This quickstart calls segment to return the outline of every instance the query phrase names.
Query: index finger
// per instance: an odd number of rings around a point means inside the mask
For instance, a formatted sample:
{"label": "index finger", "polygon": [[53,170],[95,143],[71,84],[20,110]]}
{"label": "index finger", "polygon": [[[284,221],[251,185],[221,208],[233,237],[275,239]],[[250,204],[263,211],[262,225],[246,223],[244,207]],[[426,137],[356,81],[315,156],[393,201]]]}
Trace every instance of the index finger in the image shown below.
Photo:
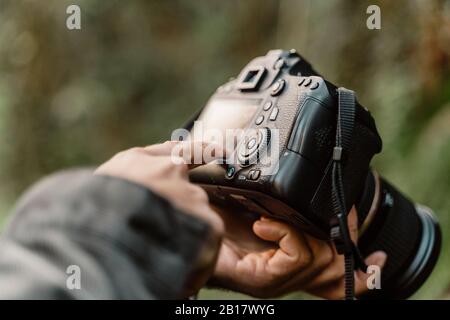
{"label": "index finger", "polygon": [[217,160],[223,161],[226,157],[227,151],[219,144],[210,142],[196,141],[167,141],[161,144],[150,145],[144,148],[150,155],[157,156],[172,156],[176,159],[182,158],[188,166],[191,169],[211,162]]}

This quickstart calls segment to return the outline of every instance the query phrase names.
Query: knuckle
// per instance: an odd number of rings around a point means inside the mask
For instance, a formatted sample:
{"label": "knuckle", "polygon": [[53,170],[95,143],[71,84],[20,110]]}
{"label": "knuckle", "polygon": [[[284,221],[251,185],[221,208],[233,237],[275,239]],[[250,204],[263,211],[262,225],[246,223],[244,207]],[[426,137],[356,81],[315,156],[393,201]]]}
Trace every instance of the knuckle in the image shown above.
{"label": "knuckle", "polygon": [[209,202],[209,199],[207,194],[206,191],[199,187],[194,185],[192,185],[192,194],[197,201],[202,202]]}
{"label": "knuckle", "polygon": [[176,166],[176,170],[179,170],[177,171],[183,174],[187,174],[188,172],[188,165],[185,163],[182,163],[174,165]]}
{"label": "knuckle", "polygon": [[131,148],[127,150],[126,151],[126,152],[133,153],[142,153],[145,149],[141,147],[134,147],[132,148]]}
{"label": "knuckle", "polygon": [[184,166],[185,168],[186,166],[182,163],[178,163],[178,158],[174,157],[162,157],[161,160],[163,163],[166,170],[170,170],[170,172],[179,173],[185,170]]}
{"label": "knuckle", "polygon": [[178,176],[180,176],[185,179],[188,177],[188,166],[184,163],[175,163],[171,162],[171,166],[170,164],[169,169],[170,170]]}
{"label": "knuckle", "polygon": [[299,268],[303,269],[307,267],[312,264],[312,259],[313,261],[312,255],[309,253],[304,253],[303,255],[302,253],[302,258],[300,259]]}
{"label": "knuckle", "polygon": [[186,165],[182,164],[178,164],[174,163],[170,157],[149,157],[153,163],[154,167],[157,171],[159,176],[166,179],[173,181],[177,185],[177,189],[181,189],[181,184],[187,181],[188,174],[188,170]]}
{"label": "knuckle", "polygon": [[309,250],[302,250],[302,251],[298,253],[298,254],[295,258],[295,264],[299,269],[303,269],[307,267],[312,264],[314,258],[312,254]]}
{"label": "knuckle", "polygon": [[168,163],[169,161],[172,165],[172,168],[178,172],[186,172],[188,171],[188,167],[185,161],[182,157],[171,155],[168,159]]}
{"label": "knuckle", "polygon": [[134,159],[135,154],[132,153],[128,150],[124,151],[122,151],[116,154],[113,158],[113,159],[123,161],[130,161],[133,157]]}
{"label": "knuckle", "polygon": [[112,158],[123,160],[129,160],[134,158],[138,153],[142,153],[142,148],[136,147],[119,152]]}

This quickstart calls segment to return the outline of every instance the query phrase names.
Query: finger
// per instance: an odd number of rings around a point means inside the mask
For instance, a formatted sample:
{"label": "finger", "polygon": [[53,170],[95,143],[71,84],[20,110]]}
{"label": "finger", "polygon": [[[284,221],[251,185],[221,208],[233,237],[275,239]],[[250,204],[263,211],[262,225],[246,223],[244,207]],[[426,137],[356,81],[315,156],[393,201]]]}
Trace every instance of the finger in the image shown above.
{"label": "finger", "polygon": [[[336,287],[340,287],[340,284],[343,283],[344,271],[344,256],[338,254],[336,248],[334,244],[331,245],[332,257],[330,261],[326,269],[325,269],[314,278],[310,282],[306,288],[312,292],[315,292],[322,294],[321,292],[329,292],[330,294],[334,294],[331,292],[336,292]],[[347,220],[350,236],[353,242],[356,243],[358,236],[358,228],[357,215],[356,208],[353,206],[348,215]],[[331,287],[334,289],[329,289]]]}
{"label": "finger", "polygon": [[173,148],[178,144],[181,142],[179,141],[166,141],[163,143],[155,144],[147,146],[144,148],[148,154],[150,154],[154,156],[170,156]]}
{"label": "finger", "polygon": [[146,161],[142,163],[142,165],[146,164],[150,168],[152,168],[151,172],[157,172],[160,183],[165,181],[170,183],[169,178],[178,178],[182,177],[186,182],[188,179],[188,167],[183,158],[177,157],[165,156],[153,157],[155,156],[150,157],[147,155],[142,158]]}
{"label": "finger", "polygon": [[[355,276],[355,293],[357,296],[362,294],[368,290],[368,282],[369,278],[373,275],[373,271],[370,273],[365,273],[361,270],[357,270]],[[380,270],[383,268],[387,260],[387,254],[382,251],[377,251],[369,255],[365,260],[366,266],[378,266]],[[375,276],[372,281],[378,281]]]}
{"label": "finger", "polygon": [[358,238],[358,221],[357,212],[355,206],[353,206],[350,211],[347,217],[347,222],[351,239],[356,245]]}
{"label": "finger", "polygon": [[[322,292],[328,292],[332,289],[334,290],[340,283],[343,279],[344,273],[344,260],[343,256],[337,254],[334,244],[328,242],[315,239],[307,235],[303,235],[308,243],[308,247],[311,249],[312,255],[314,258],[311,267],[316,268],[314,274],[311,274],[305,286],[305,288],[311,292],[319,292],[322,296]],[[358,235],[358,225],[356,208],[353,206],[348,216],[348,225],[351,238],[356,242]]]}
{"label": "finger", "polygon": [[331,242],[323,240],[320,240],[307,234],[303,234],[303,236],[308,245],[311,250],[312,254],[314,258],[313,265],[309,266],[315,270],[315,276],[321,273],[327,267],[332,264],[336,257],[336,253]]}
{"label": "finger", "polygon": [[171,200],[172,205],[185,212],[201,218],[210,224],[215,232],[222,235],[224,231],[224,225],[223,221],[219,215],[210,205],[208,196],[204,189],[185,180],[177,178],[173,179],[169,178],[160,181],[152,187],[152,190],[162,196]]}
{"label": "finger", "polygon": [[226,156],[226,150],[219,144],[213,142],[191,141],[166,141],[165,143],[148,146],[144,148],[148,153],[154,156],[170,156],[183,158],[188,165],[190,169],[217,160],[223,160]]}
{"label": "finger", "polygon": [[291,277],[279,288],[281,292],[290,292],[305,289],[312,285],[316,278],[326,270],[334,260],[336,257],[332,244],[326,241],[316,239],[304,233],[303,235],[312,253],[312,262],[300,272],[293,273]]}
{"label": "finger", "polygon": [[297,270],[307,267],[312,261],[312,254],[307,242],[301,233],[300,233],[291,226],[281,222],[269,219],[255,221],[253,229],[257,236],[264,240],[278,243],[279,248],[271,258],[268,263],[274,272],[279,273],[288,273],[293,270]]}
{"label": "finger", "polygon": [[[331,287],[337,286],[343,278],[344,274],[344,258],[342,255],[338,255],[333,247],[333,254],[334,256],[331,263],[320,273],[313,278],[304,288],[315,294],[325,288],[325,293]],[[320,294],[316,294],[320,296]]]}
{"label": "finger", "polygon": [[[345,285],[344,274],[343,261],[340,262],[342,269],[336,273],[336,277],[330,277],[328,282],[321,279],[318,282],[309,284],[307,291],[313,294],[328,299],[342,299],[344,296]],[[368,280],[371,274],[367,274],[360,270],[355,272],[355,295],[358,296],[368,291]],[[387,256],[384,252],[378,251],[370,255],[365,261],[367,265],[376,265],[382,268],[386,261]]]}
{"label": "finger", "polygon": [[215,211],[211,209],[209,205],[205,205],[201,206],[201,205],[193,209],[194,216],[195,215],[200,218],[207,222],[211,226],[214,233],[216,237],[222,237],[224,233],[225,229],[223,220],[220,217]]}

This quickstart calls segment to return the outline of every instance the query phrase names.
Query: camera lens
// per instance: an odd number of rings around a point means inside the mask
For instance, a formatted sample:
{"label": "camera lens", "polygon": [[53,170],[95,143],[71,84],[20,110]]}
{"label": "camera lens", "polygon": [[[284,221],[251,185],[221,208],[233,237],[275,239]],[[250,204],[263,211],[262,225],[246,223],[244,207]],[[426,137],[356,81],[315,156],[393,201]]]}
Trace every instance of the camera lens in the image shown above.
{"label": "camera lens", "polygon": [[368,181],[373,181],[375,186],[371,187],[372,198],[377,197],[376,211],[363,218],[369,223],[360,237],[359,246],[364,257],[375,251],[381,250],[387,253],[387,260],[381,274],[381,290],[370,290],[363,298],[406,299],[418,290],[429,276],[434,267],[439,255],[441,243],[441,231],[431,210],[423,206],[415,205],[390,184],[381,178],[374,177],[371,172]]}

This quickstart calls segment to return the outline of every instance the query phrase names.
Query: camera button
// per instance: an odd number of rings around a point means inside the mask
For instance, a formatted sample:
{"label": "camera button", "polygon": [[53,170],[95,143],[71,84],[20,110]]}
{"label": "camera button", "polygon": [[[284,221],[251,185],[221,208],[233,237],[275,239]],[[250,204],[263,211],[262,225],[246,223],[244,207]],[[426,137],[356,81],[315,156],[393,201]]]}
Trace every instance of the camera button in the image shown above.
{"label": "camera button", "polygon": [[231,166],[229,166],[226,171],[226,176],[229,178],[233,177],[235,173],[236,170],[235,167]]}
{"label": "camera button", "polygon": [[277,60],[274,64],[273,69],[278,70],[282,69],[282,68],[287,65],[286,64],[284,60],[284,59],[281,58]]}
{"label": "camera button", "polygon": [[[271,136],[271,132],[269,128],[258,129],[257,133],[251,135],[243,139],[248,139],[241,142],[239,149],[237,154],[239,163],[243,167],[248,166],[254,164],[262,157],[266,150],[270,140]],[[248,148],[248,145],[253,138],[257,143],[251,142],[252,148]]]}
{"label": "camera button", "polygon": [[281,79],[279,80],[273,84],[271,90],[272,88],[271,95],[274,96],[279,95],[283,90],[285,86],[285,80]]}
{"label": "camera button", "polygon": [[269,117],[270,122],[271,121],[275,121],[278,115],[279,111],[279,109],[278,108],[274,108],[271,113]]}
{"label": "camera button", "polygon": [[248,179],[251,180],[256,180],[260,177],[261,171],[259,170],[250,170],[247,176]]}
{"label": "camera button", "polygon": [[259,140],[259,137],[253,137],[243,142],[240,148],[239,155],[242,157],[248,157],[255,153],[258,148],[260,142],[256,139],[258,138]]}
{"label": "camera button", "polygon": [[312,79],[307,79],[304,84],[305,87],[307,87],[312,83]]}
{"label": "camera button", "polygon": [[313,84],[310,88],[312,90],[314,90],[318,88],[319,87],[319,83],[317,82]]}
{"label": "camera button", "polygon": [[259,125],[264,121],[264,117],[265,116],[261,115],[257,117],[255,121],[256,126],[257,125]]}
{"label": "camera button", "polygon": [[254,138],[250,139],[247,143],[247,149],[252,149],[256,144],[257,143],[256,138]]}
{"label": "camera button", "polygon": [[272,103],[271,101],[267,101],[263,106],[263,110],[266,111],[267,111],[272,107]]}

